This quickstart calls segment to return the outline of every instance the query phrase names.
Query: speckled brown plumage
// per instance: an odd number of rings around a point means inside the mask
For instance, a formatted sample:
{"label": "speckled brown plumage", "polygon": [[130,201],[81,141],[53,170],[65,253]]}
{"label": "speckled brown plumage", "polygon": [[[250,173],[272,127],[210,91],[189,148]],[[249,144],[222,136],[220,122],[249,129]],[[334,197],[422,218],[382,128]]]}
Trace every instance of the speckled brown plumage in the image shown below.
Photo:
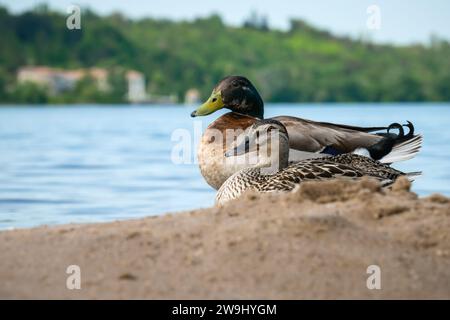
{"label": "speckled brown plumage", "polygon": [[344,154],[339,156],[317,159],[311,159],[303,160],[287,167],[274,174],[268,175],[263,175],[260,168],[250,168],[239,171],[228,179],[219,190],[216,197],[216,203],[222,204],[232,199],[238,198],[243,192],[250,189],[260,192],[291,191],[303,181],[312,180],[321,180],[339,178],[348,178],[353,179],[365,176],[369,176],[378,179],[386,186],[392,184],[396,178],[404,174],[404,173],[379,162],[366,157],[353,154]]}

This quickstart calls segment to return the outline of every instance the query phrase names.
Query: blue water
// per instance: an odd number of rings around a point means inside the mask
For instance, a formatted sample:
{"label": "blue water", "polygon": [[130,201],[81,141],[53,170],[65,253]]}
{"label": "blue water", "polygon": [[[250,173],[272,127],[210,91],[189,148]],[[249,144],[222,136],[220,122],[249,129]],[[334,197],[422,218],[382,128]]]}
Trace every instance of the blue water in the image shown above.
{"label": "blue water", "polygon": [[[195,106],[135,106],[99,107],[93,106],[63,107],[0,107],[0,229],[51,224],[111,221],[159,214],[167,212],[212,206],[215,192],[204,181],[192,156],[189,164],[174,164],[171,160],[172,150],[177,141],[172,141],[171,136],[175,129],[184,129],[193,141],[199,138],[195,136],[194,123],[205,127],[221,113],[194,119],[188,116]],[[423,170],[424,174],[414,185],[414,191],[421,195],[437,192],[450,195],[450,104],[385,104],[293,105],[280,104],[267,106],[266,117],[277,115],[293,115],[316,120],[350,124],[375,126],[410,120],[424,136],[424,148],[418,157],[395,167],[405,171]]]}

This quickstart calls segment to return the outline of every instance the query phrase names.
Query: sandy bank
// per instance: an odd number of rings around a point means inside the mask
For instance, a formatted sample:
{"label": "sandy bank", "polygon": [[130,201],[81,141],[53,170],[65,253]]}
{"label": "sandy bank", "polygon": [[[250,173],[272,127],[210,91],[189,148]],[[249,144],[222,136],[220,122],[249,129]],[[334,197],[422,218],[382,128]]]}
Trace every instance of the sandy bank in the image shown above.
{"label": "sandy bank", "polygon": [[[251,194],[222,208],[214,208],[131,221],[101,224],[60,226],[0,232],[0,298],[291,298],[450,298],[450,199],[437,195],[421,199],[409,191],[408,183],[404,180],[398,181],[390,192],[383,192],[375,181],[368,180],[357,182],[338,182],[306,183],[294,193],[286,195],[260,195]],[[66,267],[74,264],[81,267],[81,290],[67,290],[66,285]],[[368,290],[366,286],[366,268],[374,264],[381,267],[381,290]]]}

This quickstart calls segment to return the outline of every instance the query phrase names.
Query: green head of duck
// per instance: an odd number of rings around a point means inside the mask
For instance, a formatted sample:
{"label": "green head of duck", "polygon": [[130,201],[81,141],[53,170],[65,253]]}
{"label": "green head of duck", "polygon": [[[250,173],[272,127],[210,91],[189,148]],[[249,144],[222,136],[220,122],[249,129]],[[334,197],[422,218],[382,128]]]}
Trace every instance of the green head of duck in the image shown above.
{"label": "green head of duck", "polygon": [[221,80],[212,91],[212,93],[205,103],[204,103],[196,110],[191,113],[192,117],[209,115],[221,109],[226,108],[234,112],[262,119],[264,116],[264,104],[262,99],[255,87],[247,78],[240,76],[228,76]]}

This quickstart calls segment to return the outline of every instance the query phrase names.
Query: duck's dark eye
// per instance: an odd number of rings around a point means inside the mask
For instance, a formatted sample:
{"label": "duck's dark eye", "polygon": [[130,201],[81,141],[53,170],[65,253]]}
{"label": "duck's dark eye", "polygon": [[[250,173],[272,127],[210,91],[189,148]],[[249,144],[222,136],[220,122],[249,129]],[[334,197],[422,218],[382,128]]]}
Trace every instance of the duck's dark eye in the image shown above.
{"label": "duck's dark eye", "polygon": [[216,102],[217,100],[217,98],[213,98],[212,101],[212,102]]}

